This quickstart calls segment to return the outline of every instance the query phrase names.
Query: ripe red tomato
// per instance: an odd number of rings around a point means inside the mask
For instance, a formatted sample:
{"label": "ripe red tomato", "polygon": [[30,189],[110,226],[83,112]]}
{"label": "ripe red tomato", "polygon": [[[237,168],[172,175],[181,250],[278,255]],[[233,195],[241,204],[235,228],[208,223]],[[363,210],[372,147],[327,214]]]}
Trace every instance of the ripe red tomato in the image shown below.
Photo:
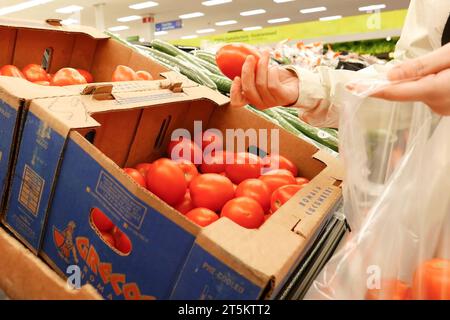
{"label": "ripe red tomato", "polygon": [[294,163],[285,157],[281,155],[276,154],[272,154],[267,156],[263,159],[264,167],[268,169],[268,170],[283,169],[290,171],[293,175],[294,177],[298,175],[298,169]]}
{"label": "ripe red tomato", "polygon": [[226,161],[227,153],[224,151],[215,151],[211,153],[204,156],[202,163],[200,166],[200,171],[203,173],[217,173],[219,174],[224,173],[226,166]]}
{"label": "ripe red tomato", "polygon": [[40,65],[36,64],[29,64],[22,69],[22,72],[26,79],[31,82],[46,81],[48,81],[48,74]]}
{"label": "ripe red tomato", "polygon": [[85,79],[87,83],[93,83],[94,81],[92,74],[86,70],[82,69],[76,69]]}
{"label": "ripe red tomato", "polygon": [[198,176],[191,182],[190,189],[192,200],[195,206],[209,209],[213,211],[220,211],[226,202],[234,198],[235,194],[232,182],[226,177],[216,174],[204,174],[199,176]]}
{"label": "ripe red tomato", "polygon": [[151,74],[149,72],[145,71],[138,71],[137,70],[136,75],[139,81],[140,80],[153,80],[153,78]]}
{"label": "ripe red tomato", "polygon": [[223,150],[223,138],[221,134],[219,134],[213,130],[208,130],[202,133],[202,148],[203,152],[210,144],[213,150],[207,150],[210,151],[218,151]]}
{"label": "ripe red tomato", "polygon": [[271,199],[271,212],[274,213],[287,202],[298,192],[304,187],[301,185],[293,184],[295,185],[286,185],[279,188],[272,194]]}
{"label": "ripe red tomato", "polygon": [[75,69],[71,68],[63,68],[58,71],[55,74],[52,78],[51,83],[52,86],[65,86],[74,85],[85,84],[87,83],[85,78]]}
{"label": "ripe red tomato", "polygon": [[232,80],[242,74],[242,68],[245,62],[246,58],[250,55],[254,56],[258,62],[260,58],[260,53],[254,48],[248,45],[235,43],[237,44],[229,44],[225,45],[217,52],[216,57],[216,62],[222,73]]}
{"label": "ripe red tomato", "polygon": [[450,260],[436,258],[425,262],[416,270],[414,277],[412,292],[414,300],[450,300]]}
{"label": "ripe red tomato", "polygon": [[19,78],[26,79],[22,72],[15,66],[11,65],[4,65],[0,70],[0,72],[2,76],[15,77]]}
{"label": "ripe red tomato", "polygon": [[121,231],[118,227],[114,227],[112,233],[114,240],[115,244],[115,248],[120,252],[126,255],[130,253],[132,249],[132,245],[131,241],[125,233]]}
{"label": "ripe red tomato", "polygon": [[368,300],[411,300],[411,289],[405,282],[395,279],[385,279],[381,281],[381,285],[380,289],[369,289],[366,293],[365,299]]}
{"label": "ripe red tomato", "polygon": [[264,175],[258,178],[261,180],[266,183],[270,190],[271,194],[277,190],[279,188],[286,185],[291,185],[296,184],[296,181],[294,177],[290,175],[282,175],[276,174],[278,175]]}
{"label": "ripe red tomato", "polygon": [[300,185],[305,185],[309,183],[310,181],[307,179],[303,177],[296,177],[297,184]]}
{"label": "ripe red tomato", "polygon": [[147,174],[150,169],[152,165],[151,163],[141,163],[137,165],[136,164],[135,169],[138,170],[143,177],[146,178]]}
{"label": "ripe red tomato", "polygon": [[186,217],[198,225],[202,227],[205,227],[211,224],[219,219],[219,216],[213,211],[206,208],[197,208],[190,211],[186,214]]}
{"label": "ripe red tomato", "polygon": [[178,211],[183,214],[187,214],[187,213],[195,208],[190,195],[190,190],[187,190],[183,200],[177,206],[173,207]]}
{"label": "ripe red tomato", "polygon": [[272,217],[273,213],[268,213],[270,214],[266,214],[264,218],[264,220],[266,223],[268,219]]}
{"label": "ripe red tomato", "polygon": [[97,208],[93,208],[91,212],[91,217],[93,225],[101,232],[108,232],[112,230],[114,226],[114,224],[111,220],[111,219],[106,216],[101,210]]}
{"label": "ripe red tomato", "polygon": [[263,208],[264,212],[268,212],[270,208],[270,203],[271,195],[270,190],[266,184],[262,181],[258,179],[247,179],[240,184],[237,188],[236,193],[236,197],[248,197],[253,199],[257,201]]}
{"label": "ripe red tomato", "polygon": [[132,81],[139,80],[137,75],[135,71],[127,66],[126,66],[121,65],[117,66],[112,76],[112,82],[128,81]]}
{"label": "ripe red tomato", "polygon": [[36,81],[32,83],[34,83],[34,84],[46,86],[50,86],[50,82],[48,81]]}
{"label": "ripe red tomato", "polygon": [[146,183],[145,179],[139,171],[135,169],[131,168],[124,168],[123,170],[134,180],[141,186],[145,188],[146,188]]}
{"label": "ripe red tomato", "polygon": [[176,162],[181,170],[183,171],[188,187],[190,187],[189,186],[193,179],[199,175],[199,173],[196,166],[190,161],[188,160],[180,159],[176,161]]}
{"label": "ripe red tomato", "polygon": [[202,159],[202,151],[200,147],[191,140],[187,138],[180,137],[177,141],[171,141],[168,146],[167,153],[169,158],[173,160],[185,159],[197,165],[201,163]]}
{"label": "ripe red tomato", "polygon": [[271,170],[264,173],[263,175],[286,175],[294,177],[294,176],[291,171],[284,169],[274,169],[276,170]]}
{"label": "ripe red tomato", "polygon": [[255,200],[251,198],[247,197],[240,197],[229,201],[226,203],[221,212],[221,217],[226,217],[245,228],[250,229],[256,229],[260,227],[264,222],[264,211],[260,204]]}
{"label": "ripe red tomato", "polygon": [[230,178],[233,183],[239,184],[244,180],[257,178],[261,175],[262,163],[261,158],[253,154],[249,153],[238,153],[235,154],[233,163],[227,164],[225,169],[226,175]]}
{"label": "ripe red tomato", "polygon": [[147,174],[146,181],[148,190],[150,191],[167,203],[173,207],[182,201],[185,195],[187,189],[187,185],[183,171],[179,167],[175,162],[169,159],[162,158],[154,162]]}
{"label": "ripe red tomato", "polygon": [[115,248],[115,240],[112,234],[108,232],[101,232],[102,237],[104,241],[112,247]]}

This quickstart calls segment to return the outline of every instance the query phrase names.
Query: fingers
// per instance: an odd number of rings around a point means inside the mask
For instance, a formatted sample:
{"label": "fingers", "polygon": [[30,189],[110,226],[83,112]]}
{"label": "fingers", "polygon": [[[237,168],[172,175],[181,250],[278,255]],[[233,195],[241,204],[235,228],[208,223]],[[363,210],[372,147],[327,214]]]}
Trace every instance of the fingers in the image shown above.
{"label": "fingers", "polygon": [[395,101],[427,101],[432,94],[435,84],[433,80],[435,76],[434,75],[430,75],[416,81],[412,81],[391,85],[373,94],[372,96],[378,98]]}
{"label": "fingers", "polygon": [[267,108],[261,97],[256,87],[256,78],[255,74],[256,66],[256,59],[252,56],[248,56],[242,70],[242,80],[241,80],[243,92],[245,96],[249,103],[258,108],[261,109]]}
{"label": "fingers", "polygon": [[242,93],[243,90],[242,87],[241,79],[237,76],[234,80],[232,85],[230,95],[231,93],[231,106],[234,107],[242,107],[248,104],[248,103],[243,94]]}
{"label": "fingers", "polygon": [[[277,101],[271,93],[269,89],[269,85],[273,83],[273,79],[269,76],[269,67],[270,55],[269,51],[265,51],[262,55],[259,61],[257,69],[256,80],[256,87],[263,103],[267,106],[275,106],[277,103]],[[280,89],[282,84],[279,84]]]}

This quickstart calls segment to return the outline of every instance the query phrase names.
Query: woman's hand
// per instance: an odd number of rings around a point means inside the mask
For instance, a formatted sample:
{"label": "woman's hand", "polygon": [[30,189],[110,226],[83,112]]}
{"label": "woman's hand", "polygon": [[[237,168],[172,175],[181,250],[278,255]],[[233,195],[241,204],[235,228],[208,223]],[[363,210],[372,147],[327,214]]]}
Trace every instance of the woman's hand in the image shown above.
{"label": "woman's hand", "polygon": [[231,90],[231,105],[237,107],[241,107],[249,103],[259,109],[264,109],[276,106],[285,106],[293,104],[298,100],[299,94],[299,80],[295,73],[278,66],[269,66],[270,55],[267,51],[262,54],[258,64],[253,56],[248,56],[242,70],[242,78],[237,77],[233,82]]}

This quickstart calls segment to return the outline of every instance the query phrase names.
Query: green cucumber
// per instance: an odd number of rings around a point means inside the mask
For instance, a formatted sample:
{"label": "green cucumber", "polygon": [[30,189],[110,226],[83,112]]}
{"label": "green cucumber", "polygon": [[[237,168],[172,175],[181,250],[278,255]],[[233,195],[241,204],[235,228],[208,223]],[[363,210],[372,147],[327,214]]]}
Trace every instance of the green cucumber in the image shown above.
{"label": "green cucumber", "polygon": [[210,72],[219,76],[224,76],[223,74],[217,66],[217,65],[214,64],[214,65],[206,61],[196,57],[197,56],[193,56],[195,60],[196,60],[198,65],[202,66],[202,67]]}
{"label": "green cucumber", "polygon": [[216,84],[217,88],[220,92],[229,94],[231,90],[232,82],[231,80],[225,77],[211,73],[208,75],[211,80]]}
{"label": "green cucumber", "polygon": [[217,66],[216,58],[215,54],[213,54],[209,52],[201,50],[197,50],[193,52],[193,55],[205,61]]}
{"label": "green cucumber", "polygon": [[268,121],[272,122],[278,125],[279,125],[278,121],[271,117],[267,114],[260,110],[250,105],[247,105],[245,108],[251,111],[261,117]]}

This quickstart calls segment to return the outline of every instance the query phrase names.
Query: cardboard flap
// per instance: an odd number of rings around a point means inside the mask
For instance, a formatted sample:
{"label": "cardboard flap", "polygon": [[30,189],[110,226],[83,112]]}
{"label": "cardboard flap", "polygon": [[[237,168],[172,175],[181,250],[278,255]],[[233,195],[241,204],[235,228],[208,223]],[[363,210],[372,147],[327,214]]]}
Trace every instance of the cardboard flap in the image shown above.
{"label": "cardboard flap", "polygon": [[29,99],[58,96],[65,96],[73,94],[72,92],[65,87],[55,87],[45,86],[34,84],[24,79],[10,77],[0,76],[0,90],[6,92],[10,95],[17,97],[28,100]]}
{"label": "cardboard flap", "polygon": [[320,150],[312,157],[322,162],[327,165],[327,168],[325,169],[330,176],[331,177],[338,181],[343,181],[344,177],[344,166],[341,160],[335,157],[325,150]]}

